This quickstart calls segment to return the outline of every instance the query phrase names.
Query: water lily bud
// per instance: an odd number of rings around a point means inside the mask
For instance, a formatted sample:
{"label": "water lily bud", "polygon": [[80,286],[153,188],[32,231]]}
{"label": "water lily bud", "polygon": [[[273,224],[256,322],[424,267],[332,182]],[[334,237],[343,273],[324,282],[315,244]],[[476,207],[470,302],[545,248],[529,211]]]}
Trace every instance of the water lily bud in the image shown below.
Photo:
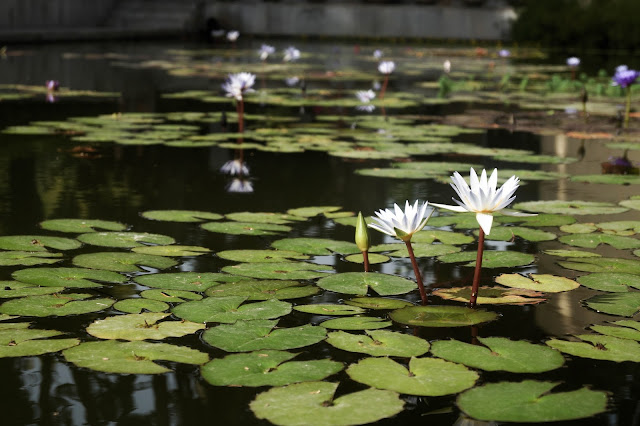
{"label": "water lily bud", "polygon": [[368,232],[367,225],[361,212],[359,212],[358,215],[356,226],[355,238],[355,242],[359,249],[364,252],[368,251],[370,244]]}

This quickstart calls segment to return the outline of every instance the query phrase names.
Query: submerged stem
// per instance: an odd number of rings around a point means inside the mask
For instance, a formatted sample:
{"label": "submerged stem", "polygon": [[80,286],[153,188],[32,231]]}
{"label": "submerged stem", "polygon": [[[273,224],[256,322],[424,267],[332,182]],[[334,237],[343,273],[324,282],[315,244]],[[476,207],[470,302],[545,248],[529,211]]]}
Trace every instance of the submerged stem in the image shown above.
{"label": "submerged stem", "polygon": [[427,297],[426,293],[422,279],[412,247],[411,242],[409,241],[405,241],[407,248],[412,264],[416,278],[419,289],[422,302],[423,306],[427,304]]}
{"label": "submerged stem", "polygon": [[628,127],[630,110],[631,100],[631,85],[626,88],[627,93],[626,94],[626,103],[625,107],[624,124],[623,128],[625,129]]}
{"label": "submerged stem", "polygon": [[477,254],[476,263],[472,285],[472,287],[469,305],[471,308],[475,308],[478,294],[480,274],[482,263],[483,252],[484,244],[484,240],[485,234],[482,228],[480,226],[479,234]]}

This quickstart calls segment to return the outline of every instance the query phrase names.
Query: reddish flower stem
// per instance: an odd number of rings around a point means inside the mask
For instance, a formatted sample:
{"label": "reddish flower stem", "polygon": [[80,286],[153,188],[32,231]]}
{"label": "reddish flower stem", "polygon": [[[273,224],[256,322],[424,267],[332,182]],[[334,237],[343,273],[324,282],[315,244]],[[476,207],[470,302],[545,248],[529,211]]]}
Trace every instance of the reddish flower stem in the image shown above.
{"label": "reddish flower stem", "polygon": [[238,120],[238,131],[239,133],[243,133],[244,127],[243,118],[244,106],[243,99],[239,99],[237,106]]}
{"label": "reddish flower stem", "polygon": [[405,241],[407,248],[412,264],[420,293],[421,300],[423,305],[427,305],[427,296],[422,279],[412,247],[412,246],[410,241]]}
{"label": "reddish flower stem", "polygon": [[362,251],[364,263],[364,272],[369,272],[369,268],[370,268],[369,262],[368,251]]}
{"label": "reddish flower stem", "polygon": [[385,78],[380,92],[380,100],[382,101],[384,98],[385,93],[388,83],[389,78],[388,74],[385,74]]}
{"label": "reddish flower stem", "polygon": [[476,303],[479,290],[479,284],[483,253],[484,243],[484,239],[485,235],[483,230],[480,226],[479,234],[477,254],[476,263],[472,285],[469,307],[474,308],[476,307]]}

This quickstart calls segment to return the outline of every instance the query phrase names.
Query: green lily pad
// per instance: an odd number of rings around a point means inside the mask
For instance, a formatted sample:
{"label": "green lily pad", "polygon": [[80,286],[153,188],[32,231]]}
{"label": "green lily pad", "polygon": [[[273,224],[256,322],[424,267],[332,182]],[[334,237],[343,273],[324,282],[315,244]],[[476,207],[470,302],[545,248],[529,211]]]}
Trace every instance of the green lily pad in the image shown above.
{"label": "green lily pad", "polygon": [[157,313],[149,312],[148,313],[121,315],[108,317],[104,319],[95,321],[88,326],[86,330],[89,334],[102,339],[116,339],[134,341],[151,339],[156,340],[160,340],[169,337],[181,337],[195,332],[204,328],[205,325],[186,321],[168,321],[158,322],[171,314],[167,313]]}
{"label": "green lily pad", "polygon": [[81,233],[94,232],[98,229],[113,231],[123,231],[128,227],[121,223],[112,221],[85,219],[51,219],[40,222],[40,227],[47,230],[71,233]]}
{"label": "green lily pad", "polygon": [[178,273],[148,274],[135,277],[134,281],[142,285],[149,287],[171,290],[184,290],[189,291],[202,292],[213,286],[228,282],[237,282],[248,278],[231,275],[218,273],[204,272],[180,272]]}
{"label": "green lily pad", "polygon": [[312,285],[307,285],[297,281],[283,280],[247,280],[242,282],[221,284],[206,290],[205,295],[213,297],[238,296],[246,297],[250,300],[286,299],[306,297],[314,295],[320,292],[320,289]]}
{"label": "green lily pad", "polygon": [[259,279],[293,280],[304,279],[313,279],[330,275],[333,270],[331,266],[300,262],[273,262],[269,263],[243,263],[222,268],[223,272],[235,275],[239,275]]}
{"label": "green lily pad", "polygon": [[283,328],[275,328],[278,320],[250,320],[248,321],[237,321],[236,323],[227,325],[223,324],[209,329],[202,335],[202,339],[207,343],[228,352],[244,352],[260,350],[284,350],[305,347],[322,341],[326,336],[326,328],[314,326],[308,324],[299,327]]}
{"label": "green lily pad", "polygon": [[294,310],[317,315],[334,316],[345,316],[356,315],[364,313],[366,310],[360,307],[337,304],[310,304],[306,305],[298,305],[294,307]]}
{"label": "green lily pad", "polygon": [[248,222],[209,222],[201,225],[202,228],[211,232],[235,235],[249,235],[260,236],[277,235],[282,232],[288,232],[292,229],[288,226],[279,224]]}
{"label": "green lily pad", "polygon": [[349,366],[346,372],[355,381],[380,389],[392,390],[404,394],[427,396],[440,396],[458,393],[473,386],[478,378],[478,374],[462,365],[435,358],[411,358],[408,369],[389,358],[383,357],[379,358],[371,357],[360,360],[358,363]]}
{"label": "green lily pad", "polygon": [[601,257],[600,254],[584,251],[578,250],[556,249],[549,250],[544,250],[543,253],[554,256],[564,257],[571,258],[582,258]]}
{"label": "green lily pad", "polygon": [[86,342],[64,351],[63,354],[66,360],[80,367],[108,373],[133,374],[158,374],[165,373],[171,370],[154,362],[156,360],[160,360],[199,365],[206,363],[209,359],[208,354],[186,347],[163,343],[151,343],[142,341],[124,342],[113,340]]}
{"label": "green lily pad", "polygon": [[569,261],[558,262],[559,265],[565,268],[586,272],[601,272],[626,273],[640,275],[640,261],[631,259],[611,258],[604,258],[589,258],[573,259]]}
{"label": "green lily pad", "polygon": [[[460,252],[462,248],[451,245],[439,244],[412,243],[412,248],[414,252],[414,256],[418,258],[425,257],[431,257]],[[390,243],[388,244],[383,244],[374,246],[369,249],[373,252],[384,251],[392,251],[387,255],[394,257],[401,257],[408,258],[410,257],[405,243]]]}
{"label": "green lily pad", "polygon": [[[14,328],[0,329],[0,358],[15,357],[35,356],[53,352],[57,352],[79,344],[80,340],[75,338],[53,339],[48,339],[65,333],[53,330],[48,330],[32,329],[24,327]],[[27,327],[29,323],[24,323]]]}
{"label": "green lily pad", "polygon": [[640,210],[640,199],[637,198],[633,196],[632,195],[631,199],[622,201],[618,204],[620,205],[627,208],[635,210]]}
{"label": "green lily pad", "polygon": [[612,322],[610,323],[617,326],[596,325],[592,325],[590,328],[595,331],[602,334],[619,338],[640,341],[640,322],[629,320],[622,320],[618,321]]}
{"label": "green lily pad", "polygon": [[570,180],[576,182],[585,182],[593,184],[607,184],[630,185],[640,184],[640,176],[634,175],[601,174],[593,174],[591,175],[575,175],[570,177]]}
{"label": "green lily pad", "polygon": [[584,286],[596,290],[611,292],[629,292],[629,286],[640,290],[640,276],[632,274],[620,273],[592,273],[578,278],[577,282]]}
{"label": "green lily pad", "polygon": [[458,363],[488,371],[507,371],[517,373],[538,373],[553,370],[560,367],[564,364],[564,358],[561,353],[544,345],[533,344],[525,341],[516,341],[500,337],[493,337],[485,338],[477,337],[483,346],[474,345],[454,340],[441,340],[432,343],[431,351],[434,356]]}
{"label": "green lily pad", "polygon": [[341,330],[372,330],[384,328],[391,326],[393,322],[378,318],[363,316],[355,316],[351,317],[337,318],[324,321],[320,325],[325,328]]}
{"label": "green lily pad", "polygon": [[[368,253],[368,258],[369,264],[377,264],[384,263],[390,260],[388,256],[375,253]],[[350,262],[354,263],[363,264],[364,262],[364,258],[362,253],[358,254],[354,254],[344,257],[344,260]]]}
{"label": "green lily pad", "polygon": [[328,333],[327,342],[336,348],[351,352],[364,353],[373,356],[384,356],[413,357],[422,355],[428,351],[430,347],[429,341],[407,334],[383,330],[367,330],[365,335],[358,335],[340,331]]}
{"label": "green lily pad", "polygon": [[586,300],[585,303],[588,307],[602,313],[630,317],[634,316],[640,309],[640,292],[629,292],[625,293],[621,293],[605,294],[594,296]]}
{"label": "green lily pad", "polygon": [[100,252],[101,253],[92,253],[79,255],[73,258],[73,264],[80,267],[87,268],[99,269],[118,272],[141,272],[144,270],[137,265],[159,269],[165,269],[176,265],[177,262],[169,258],[159,256],[135,253]]}
{"label": "green lily pad", "polygon": [[513,206],[514,209],[523,210],[534,212],[563,214],[574,215],[600,215],[620,213],[627,211],[628,209],[624,207],[619,207],[614,204],[605,202],[583,201],[573,201],[551,200],[549,201],[534,201],[518,203]]}
{"label": "green lily pad", "polygon": [[148,219],[161,221],[182,222],[201,222],[207,220],[215,221],[223,218],[222,215],[215,213],[199,211],[183,210],[151,210],[140,213],[142,216]]}
{"label": "green lily pad", "polygon": [[180,318],[190,321],[202,323],[210,322],[233,323],[239,320],[268,319],[277,318],[288,314],[291,310],[291,304],[273,299],[262,302],[243,304],[247,297],[235,296],[214,298],[212,297],[197,301],[186,302],[175,306],[172,310],[173,313]]}
{"label": "green lily pad", "polygon": [[480,420],[507,422],[520,422],[537,423],[577,419],[590,417],[596,414],[606,411],[608,398],[605,392],[595,391],[585,388],[567,392],[548,393],[560,383],[554,382],[543,382],[526,380],[521,382],[507,382],[491,383],[471,389],[458,396],[457,401],[458,407],[472,418]]}
{"label": "green lily pad", "polygon": [[458,306],[434,306],[412,306],[392,311],[389,315],[393,321],[412,326],[435,327],[457,327],[473,325],[494,320],[498,318],[498,314],[494,312]]}
{"label": "green lily pad", "polygon": [[225,216],[227,219],[239,222],[257,223],[268,224],[276,224],[283,225],[298,221],[304,221],[306,218],[290,214],[263,212],[237,212],[228,214]]}
{"label": "green lily pad", "polygon": [[246,386],[250,387],[269,386],[281,386],[298,382],[321,380],[344,369],[342,363],[326,359],[303,361],[288,361],[298,355],[289,352],[270,350],[264,351],[229,355],[220,359],[215,359],[204,365],[201,370],[203,378],[209,383],[215,386]]}
{"label": "green lily pad", "polygon": [[[501,241],[511,241],[517,236],[525,240],[535,242],[556,240],[557,235],[553,233],[540,230],[516,226],[509,226],[507,227],[492,227],[490,234],[486,236],[486,240]],[[474,231],[475,236],[479,234],[479,231]]]}
{"label": "green lily pad", "polygon": [[357,307],[369,309],[398,309],[410,306],[414,306],[411,302],[404,300],[390,298],[374,297],[358,297],[345,300],[345,304]]}
{"label": "green lily pad", "polygon": [[136,298],[132,299],[127,299],[121,300],[117,302],[113,305],[114,308],[122,312],[134,314],[138,314],[145,310],[151,312],[163,312],[169,309],[171,307],[168,304],[160,301],[147,299],[143,298]]}
{"label": "green lily pad", "polygon": [[[480,286],[476,304],[512,304],[516,305],[535,304],[545,301],[546,299],[542,298],[543,294],[536,291],[519,288],[510,288],[492,287]],[[461,302],[469,302],[471,294],[471,287],[453,288],[446,288],[434,290],[432,294],[447,300],[453,300]]]}
{"label": "green lily pad", "polygon": [[347,272],[332,275],[321,279],[317,283],[318,287],[322,288],[329,291],[346,294],[366,295],[370,288],[380,295],[394,295],[407,293],[416,289],[417,287],[416,283],[401,277],[373,272]]}
{"label": "green lily pad", "polygon": [[0,266],[32,266],[42,264],[53,264],[61,261],[63,256],[61,253],[39,252],[11,251],[0,252]]}
{"label": "green lily pad", "polygon": [[541,213],[536,216],[522,216],[494,215],[494,220],[500,223],[516,223],[530,227],[557,227],[565,225],[569,225],[577,221],[574,217],[563,214],[555,214]]}
{"label": "green lily pad", "polygon": [[180,290],[154,289],[149,290],[145,290],[140,293],[140,296],[147,299],[171,303],[181,303],[187,301],[200,300],[204,297],[202,295],[190,291]]}
{"label": "green lily pad", "polygon": [[545,292],[554,293],[568,291],[578,288],[580,284],[573,280],[563,277],[556,276],[548,274],[529,274],[528,277],[518,274],[502,274],[495,279],[495,282],[504,286],[532,290],[540,292]]}
{"label": "green lily pad", "polygon": [[577,158],[569,157],[562,157],[551,155],[499,155],[492,158],[497,161],[514,162],[518,162],[536,164],[569,164],[577,161]]}
{"label": "green lily pad", "polygon": [[325,239],[315,238],[291,238],[274,241],[271,246],[279,250],[288,250],[309,255],[329,255],[335,252],[345,255],[359,253],[360,251],[355,243]]}
{"label": "green lily pad", "polygon": [[80,268],[30,268],[16,271],[11,276],[16,280],[25,283],[42,286],[53,287],[82,288],[97,288],[103,285],[93,281],[98,281],[108,283],[123,283],[127,281],[127,277],[114,272]]}
{"label": "green lily pad", "polygon": [[78,248],[82,245],[79,241],[67,238],[60,237],[29,235],[24,235],[20,236],[0,236],[0,249],[6,250],[17,251],[47,252],[47,247],[60,250],[69,250]]}
{"label": "green lily pad", "polygon": [[[511,251],[492,251],[486,250],[483,252],[482,265],[483,268],[498,268],[522,266],[528,265],[534,262],[535,258],[534,256],[529,254]],[[441,256],[436,258],[442,262],[447,263],[469,262],[462,266],[475,267],[476,263],[475,260],[477,256],[477,252],[461,252]]]}
{"label": "green lily pad", "polygon": [[578,234],[586,234],[594,232],[598,230],[598,228],[595,224],[591,223],[577,223],[573,224],[560,226],[560,230],[567,233]]}
{"label": "green lily pad", "polygon": [[65,287],[40,287],[36,285],[28,284],[16,281],[0,281],[0,299],[9,298],[13,298],[31,296],[45,295],[57,293],[64,291]]}
{"label": "green lily pad", "polygon": [[287,214],[290,215],[299,216],[305,218],[315,217],[316,216],[322,214],[335,212],[341,209],[343,207],[335,206],[316,206],[314,207],[306,207],[291,209],[287,210]]}
{"label": "green lily pad", "polygon": [[562,352],[575,356],[586,358],[619,362],[631,361],[632,362],[640,362],[640,343],[634,340],[598,334],[585,334],[575,336],[583,341],[571,341],[556,339],[552,339],[546,342],[547,345]]}
{"label": "green lily pad", "polygon": [[74,293],[72,294],[60,294],[33,296],[10,300],[0,305],[0,313],[11,315],[30,316],[41,317],[75,315],[101,311],[111,306],[115,301],[108,298],[102,298],[90,299],[91,294]]}
{"label": "green lily pad", "polygon": [[430,244],[437,240],[447,245],[457,245],[473,243],[474,239],[472,236],[449,231],[435,230],[428,229],[430,230],[422,230],[414,234],[412,238],[412,243],[423,243]]}
{"label": "green lily pad", "polygon": [[154,246],[141,246],[132,248],[132,252],[152,255],[173,257],[178,256],[182,257],[187,256],[191,257],[203,255],[212,252],[208,248],[196,246],[172,245],[156,245]]}
{"label": "green lily pad", "polygon": [[126,248],[139,247],[145,245],[142,243],[153,244],[172,244],[176,241],[171,237],[157,234],[128,232],[93,232],[82,234],[77,237],[81,242],[97,246],[105,247]]}
{"label": "green lily pad", "polygon": [[459,213],[461,214],[449,215],[443,215],[430,218],[428,222],[429,226],[437,227],[452,226],[457,229],[474,229],[479,227],[476,217],[475,213]]}
{"label": "green lily pad", "polygon": [[601,244],[607,244],[619,249],[634,249],[640,247],[640,240],[635,238],[616,235],[604,234],[572,234],[563,236],[559,238],[560,242],[573,246],[585,248],[595,248]]}
{"label": "green lily pad", "polygon": [[626,236],[633,235],[640,232],[640,221],[633,221],[621,221],[601,222],[597,224],[597,228],[606,233],[610,233],[618,235],[622,235]]}
{"label": "green lily pad", "polygon": [[272,388],[260,394],[251,402],[250,407],[257,418],[267,420],[272,423],[285,426],[307,424],[319,424],[339,426],[355,425],[372,423],[385,418],[391,417],[403,410],[404,403],[396,392],[374,389],[367,389],[335,397],[335,393],[338,387],[338,383],[323,382],[305,382],[282,387]]}
{"label": "green lily pad", "polygon": [[309,256],[292,251],[284,250],[225,250],[217,253],[217,256],[224,259],[241,262],[249,262],[253,263],[260,262],[280,262],[292,259],[301,260],[309,259]]}

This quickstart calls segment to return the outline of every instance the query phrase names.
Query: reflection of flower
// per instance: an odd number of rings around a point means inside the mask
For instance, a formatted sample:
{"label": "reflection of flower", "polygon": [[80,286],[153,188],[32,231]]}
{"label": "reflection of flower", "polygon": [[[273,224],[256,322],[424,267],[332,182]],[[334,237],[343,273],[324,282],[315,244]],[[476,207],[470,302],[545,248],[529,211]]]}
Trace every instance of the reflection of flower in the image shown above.
{"label": "reflection of flower", "polygon": [[237,159],[227,161],[221,168],[219,172],[233,176],[236,175],[249,175],[249,170],[245,163],[238,159]]}
{"label": "reflection of flower", "polygon": [[57,91],[59,88],[60,83],[56,80],[47,80],[45,84],[46,85],[46,89],[50,91]]}
{"label": "reflection of flower", "polygon": [[371,113],[372,112],[375,110],[375,105],[371,104],[362,104],[355,107],[355,108],[360,111],[363,111]]}
{"label": "reflection of flower", "polygon": [[386,75],[390,74],[394,71],[395,67],[395,63],[392,61],[382,61],[378,66],[379,73],[386,74]]}
{"label": "reflection of flower", "polygon": [[640,76],[640,72],[633,70],[629,69],[626,65],[621,65],[616,68],[616,71],[613,77],[612,86],[619,86],[625,88],[635,83],[636,79]]}
{"label": "reflection of flower", "polygon": [[294,47],[290,46],[284,50],[284,55],[283,59],[285,62],[294,61],[300,58],[301,54],[299,50]]}
{"label": "reflection of flower", "polygon": [[581,61],[580,60],[578,57],[570,57],[568,58],[567,58],[566,62],[569,67],[575,67],[579,66]]}
{"label": "reflection of flower", "polygon": [[388,209],[380,210],[376,212],[377,217],[371,218],[378,223],[372,223],[368,225],[370,227],[388,235],[393,236],[405,242],[410,241],[413,234],[423,229],[434,210],[428,207],[429,202],[425,202],[420,208],[417,200],[412,207],[407,200],[404,211],[396,204],[394,204],[394,210]]}
{"label": "reflection of flower", "polygon": [[297,76],[293,76],[285,79],[285,83],[290,87],[294,86],[298,84],[300,80]]}
{"label": "reflection of flower", "polygon": [[275,53],[275,49],[274,47],[269,45],[263,44],[259,50],[259,55],[261,60],[265,61],[268,57],[268,56]]}
{"label": "reflection of flower", "polygon": [[58,100],[57,99],[52,93],[48,92],[47,91],[46,97],[46,101],[49,103],[54,103]]}
{"label": "reflection of flower", "polygon": [[[454,172],[451,185],[462,201],[452,199],[459,205],[455,206],[432,203],[431,204],[435,206],[459,212],[475,212],[477,221],[484,232],[489,235],[492,226],[493,218],[492,213],[504,209],[515,200],[515,196],[513,195],[519,186],[519,179],[515,176],[510,177],[499,189],[496,190],[498,173],[496,168],[488,179],[486,171],[483,169],[479,180],[474,168],[470,168],[470,187],[458,172]],[[515,212],[502,212],[507,215],[518,216],[530,216],[530,214]]]}
{"label": "reflection of flower", "polygon": [[232,42],[236,41],[240,35],[238,31],[230,31],[226,33],[227,40],[228,40]]}
{"label": "reflection of flower", "polygon": [[226,188],[226,192],[241,193],[253,193],[253,186],[250,181],[246,179],[234,178]]}
{"label": "reflection of flower", "polygon": [[498,55],[503,58],[509,57],[511,53],[510,52],[509,50],[505,49],[501,49],[500,51],[499,49]]}
{"label": "reflection of flower", "polygon": [[373,53],[374,58],[378,59],[382,57],[383,56],[383,52],[381,50],[377,49],[376,48]]}
{"label": "reflection of flower", "polygon": [[227,81],[222,85],[222,89],[226,92],[226,96],[230,97],[234,97],[238,100],[242,100],[245,93],[255,92],[251,88],[255,81],[255,75],[250,73],[244,72],[234,74],[230,74]]}
{"label": "reflection of flower", "polygon": [[372,91],[374,90],[368,90],[366,91],[360,91],[356,92],[356,96],[360,102],[366,103],[369,102],[375,98],[375,92]]}

